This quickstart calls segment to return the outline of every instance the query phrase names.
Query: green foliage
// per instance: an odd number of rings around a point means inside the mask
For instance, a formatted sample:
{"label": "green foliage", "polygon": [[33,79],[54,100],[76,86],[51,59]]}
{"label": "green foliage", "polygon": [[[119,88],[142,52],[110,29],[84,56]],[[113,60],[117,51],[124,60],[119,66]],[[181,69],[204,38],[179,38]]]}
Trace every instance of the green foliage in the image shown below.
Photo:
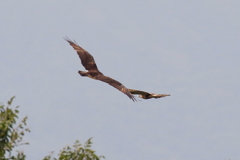
{"label": "green foliage", "polygon": [[[23,118],[23,120],[19,123],[21,124],[16,125],[16,121],[18,118],[18,112],[19,114],[18,106],[14,109],[9,108],[11,107],[12,102],[15,97],[12,97],[8,102],[7,106],[1,105],[0,106],[0,160],[24,160],[26,159],[26,155],[22,152],[17,151],[17,156],[11,156],[13,149],[18,146],[21,145],[29,144],[27,143],[22,143],[23,137],[25,133],[26,132],[30,132],[30,130],[26,127],[26,123],[27,117]],[[74,145],[71,147],[68,146],[62,149],[59,154],[59,158],[53,158],[53,154],[47,156],[42,160],[99,160],[106,157],[102,156],[98,156],[96,155],[94,150],[91,149],[91,143],[92,145],[91,138],[87,140],[87,142],[83,145],[79,143],[81,142],[77,141],[76,141]]]}
{"label": "green foliage", "polygon": [[60,151],[58,159],[56,158],[52,158],[52,155],[46,156],[43,160],[100,160],[102,158],[106,158],[103,156],[98,156],[96,155],[94,150],[91,149],[91,143],[92,145],[91,139],[93,138],[91,138],[87,140],[87,142],[83,145],[79,143],[81,142],[77,141],[75,143],[72,147],[68,146],[64,148]]}
{"label": "green foliage", "polygon": [[[27,128],[26,127],[26,123],[27,117],[23,118],[23,120],[19,123],[21,124],[16,125],[16,121],[18,117],[17,114],[19,113],[18,106],[14,109],[11,109],[10,107],[12,103],[12,102],[15,97],[12,97],[8,102],[8,103],[5,107],[4,105],[0,105],[0,159],[3,160],[23,160],[26,158],[25,157],[24,153],[20,152],[18,152],[16,157],[11,155],[11,151],[17,146],[20,145],[29,144],[27,143],[22,143],[23,135],[24,137],[25,132],[29,132],[31,131]],[[9,158],[6,158],[5,156],[8,152]]]}

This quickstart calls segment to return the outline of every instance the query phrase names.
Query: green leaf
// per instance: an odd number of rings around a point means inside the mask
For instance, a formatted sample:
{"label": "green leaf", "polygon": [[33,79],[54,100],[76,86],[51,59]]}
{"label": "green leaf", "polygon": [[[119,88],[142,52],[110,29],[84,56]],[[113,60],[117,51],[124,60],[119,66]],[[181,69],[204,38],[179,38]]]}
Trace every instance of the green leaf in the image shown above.
{"label": "green leaf", "polygon": [[13,100],[15,97],[14,95],[8,102],[8,105],[11,105]]}

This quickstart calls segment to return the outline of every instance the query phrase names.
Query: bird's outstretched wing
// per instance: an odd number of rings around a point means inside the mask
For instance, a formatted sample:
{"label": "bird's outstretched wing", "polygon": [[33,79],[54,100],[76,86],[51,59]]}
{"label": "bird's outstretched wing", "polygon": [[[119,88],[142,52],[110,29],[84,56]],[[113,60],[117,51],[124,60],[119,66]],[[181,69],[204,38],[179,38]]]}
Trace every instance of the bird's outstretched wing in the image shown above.
{"label": "bird's outstretched wing", "polygon": [[96,76],[96,79],[101,81],[105,82],[114,87],[125,94],[131,99],[134,101],[138,101],[136,99],[130,92],[126,87],[119,82],[109,77],[99,74],[100,75]]}
{"label": "bird's outstretched wing", "polygon": [[75,51],[76,49],[77,53],[79,56],[81,60],[82,65],[84,66],[86,70],[92,71],[96,71],[100,72],[99,71],[92,55],[90,54],[85,50],[79,46],[76,42],[71,40],[67,37],[65,38],[64,38],[74,49]]}
{"label": "bird's outstretched wing", "polygon": [[137,101],[134,96],[130,93],[128,89],[119,82],[109,77],[105,76],[100,72],[99,71],[92,55],[90,54],[85,50],[79,46],[76,42],[71,40],[68,37],[64,38],[77,52],[81,60],[82,65],[90,72],[87,72],[91,75],[90,79],[91,78],[105,82],[119,90],[125,94],[131,99],[134,101]]}
{"label": "bird's outstretched wing", "polygon": [[150,95],[150,93],[138,90],[128,89],[130,92],[130,93],[135,94],[144,95],[147,96],[145,95]]}
{"label": "bird's outstretched wing", "polygon": [[142,95],[141,98],[145,99],[156,98],[160,98],[168,96],[171,96],[168,94],[160,94],[150,93],[143,91],[138,90],[128,89],[131,94],[135,94]]}
{"label": "bird's outstretched wing", "polygon": [[160,98],[168,96],[170,96],[170,94],[151,94],[151,97],[154,98]]}

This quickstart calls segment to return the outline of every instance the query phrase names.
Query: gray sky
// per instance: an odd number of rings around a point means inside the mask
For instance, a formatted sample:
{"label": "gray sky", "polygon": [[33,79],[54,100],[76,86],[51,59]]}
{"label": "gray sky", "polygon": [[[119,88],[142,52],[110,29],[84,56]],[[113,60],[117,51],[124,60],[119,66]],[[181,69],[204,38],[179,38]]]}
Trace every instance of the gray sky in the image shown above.
{"label": "gray sky", "polygon": [[[206,0],[201,1],[153,0],[144,1],[130,0],[110,0],[100,1],[94,0],[47,1],[45,0],[32,2],[24,1],[2,1],[0,7],[0,33],[1,37],[0,58],[0,102],[6,102],[11,96],[17,95],[13,105],[20,105],[20,117],[29,116],[28,122],[31,132],[25,136],[25,141],[30,142],[29,146],[18,147],[26,153],[28,159],[41,159],[52,151],[56,153],[66,145],[72,145],[77,139],[84,143],[88,138],[93,137],[93,149],[97,151],[97,155],[105,155],[108,160],[144,160],[149,159],[182,160],[190,159],[199,160],[213,160],[240,159],[240,103],[239,99],[240,57],[240,1]],[[132,102],[128,97],[110,86],[101,82],[79,76],[77,70],[84,70],[76,53],[62,38],[66,36],[75,40],[81,46],[92,54],[101,72],[119,81],[129,88],[144,90],[150,92],[172,94],[169,98],[143,100],[137,103]]]}

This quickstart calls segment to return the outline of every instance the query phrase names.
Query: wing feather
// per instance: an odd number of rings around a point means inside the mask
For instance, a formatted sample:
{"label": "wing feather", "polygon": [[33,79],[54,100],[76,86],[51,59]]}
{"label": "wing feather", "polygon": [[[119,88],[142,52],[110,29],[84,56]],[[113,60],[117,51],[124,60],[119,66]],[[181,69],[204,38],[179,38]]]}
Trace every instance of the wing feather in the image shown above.
{"label": "wing feather", "polygon": [[128,89],[129,90],[131,94],[137,94],[141,95],[145,97],[148,97],[148,99],[151,98],[160,98],[168,96],[171,96],[168,94],[160,94],[150,93],[143,91],[138,90]]}
{"label": "wing feather", "polygon": [[132,94],[146,95],[150,95],[150,93],[143,91],[138,90],[128,89]]}
{"label": "wing feather", "polygon": [[125,94],[131,99],[134,101],[137,101],[135,98],[126,87],[119,82],[109,77],[99,74],[100,75],[96,76],[96,79],[107,83],[117,89]]}
{"label": "wing feather", "polygon": [[74,41],[70,40],[67,36],[66,38],[64,38],[74,49],[75,50],[76,50],[78,55],[79,55],[82,65],[84,66],[86,70],[93,71],[99,71],[92,55],[82,48]]}
{"label": "wing feather", "polygon": [[168,96],[170,96],[170,94],[152,94],[150,95],[154,98],[160,98]]}

